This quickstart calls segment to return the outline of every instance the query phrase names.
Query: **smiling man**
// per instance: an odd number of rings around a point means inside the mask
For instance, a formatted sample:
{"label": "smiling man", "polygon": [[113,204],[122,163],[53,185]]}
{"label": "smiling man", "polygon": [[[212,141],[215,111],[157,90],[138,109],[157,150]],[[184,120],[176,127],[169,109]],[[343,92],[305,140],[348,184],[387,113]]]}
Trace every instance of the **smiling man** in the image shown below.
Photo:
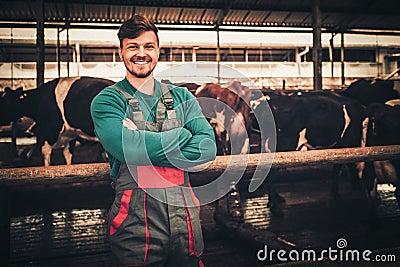
{"label": "smiling man", "polygon": [[190,186],[188,174],[185,169],[214,159],[216,152],[213,130],[203,115],[197,101],[187,89],[161,83],[153,78],[153,71],[157,64],[160,52],[157,26],[145,17],[136,15],[121,25],[118,35],[120,41],[119,54],[126,68],[126,78],[112,86],[106,88],[92,100],[91,111],[96,134],[109,156],[112,184],[115,190],[115,198],[109,212],[108,221],[108,234],[115,265],[128,266],[179,266],[186,267],[203,265],[200,258],[203,248],[203,241],[199,215],[199,204]]}

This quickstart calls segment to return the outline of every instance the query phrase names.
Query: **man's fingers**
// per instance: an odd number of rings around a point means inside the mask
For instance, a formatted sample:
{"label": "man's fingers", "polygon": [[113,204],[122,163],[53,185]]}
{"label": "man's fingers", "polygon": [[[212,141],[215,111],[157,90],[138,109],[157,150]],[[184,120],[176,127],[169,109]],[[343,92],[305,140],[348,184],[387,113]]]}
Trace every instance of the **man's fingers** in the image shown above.
{"label": "man's fingers", "polygon": [[136,125],[131,120],[127,119],[123,120],[123,122],[124,126],[132,128],[132,127],[135,128],[136,128]]}
{"label": "man's fingers", "polygon": [[122,119],[123,126],[124,126],[130,130],[136,130],[138,129],[135,123],[129,119],[127,118],[123,120]]}

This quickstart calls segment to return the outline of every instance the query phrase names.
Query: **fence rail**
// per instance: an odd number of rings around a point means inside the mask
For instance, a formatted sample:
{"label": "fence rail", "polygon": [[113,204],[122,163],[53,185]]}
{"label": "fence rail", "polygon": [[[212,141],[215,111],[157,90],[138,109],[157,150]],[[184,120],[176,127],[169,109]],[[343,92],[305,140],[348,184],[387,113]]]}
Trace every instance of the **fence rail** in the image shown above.
{"label": "fence rail", "polygon": [[[205,164],[190,168],[190,176],[192,183],[203,184],[213,180],[226,170],[228,166],[233,172],[236,170],[244,170],[245,176],[252,175],[256,168],[266,169],[270,168],[275,169],[283,169],[292,167],[324,165],[329,164],[342,164],[354,162],[383,160],[400,159],[400,145],[382,146],[318,150],[308,151],[298,151],[254,154],[225,156],[218,156],[215,161]],[[44,185],[44,186],[77,184],[78,186],[91,185],[94,183],[109,183],[109,173],[110,169],[108,163],[96,163],[90,164],[63,165],[46,167],[12,168],[0,170],[0,187]]]}

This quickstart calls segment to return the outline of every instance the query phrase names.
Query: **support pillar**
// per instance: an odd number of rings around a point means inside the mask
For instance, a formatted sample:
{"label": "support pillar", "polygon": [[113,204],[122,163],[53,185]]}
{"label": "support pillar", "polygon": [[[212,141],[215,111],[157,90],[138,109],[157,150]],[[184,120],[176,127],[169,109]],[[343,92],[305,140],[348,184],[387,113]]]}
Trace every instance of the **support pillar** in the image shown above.
{"label": "support pillar", "polygon": [[220,74],[221,76],[220,69],[220,58],[221,60],[220,51],[220,35],[219,26],[217,23],[216,27],[217,39],[217,53],[216,57],[217,65],[217,74],[218,84],[220,84]]}
{"label": "support pillar", "polygon": [[43,0],[36,0],[36,5],[37,27],[37,37],[36,44],[37,42],[36,55],[36,59],[37,67],[36,65],[37,74],[37,78],[36,83],[37,87],[41,86],[44,82],[44,73],[45,67],[44,63],[45,57],[44,33],[44,4]]}
{"label": "support pillar", "polygon": [[345,87],[345,63],[344,65],[345,59],[344,42],[344,34],[345,33],[341,32],[341,60],[341,82],[342,88]]}
{"label": "support pillar", "polygon": [[322,59],[321,36],[321,23],[320,0],[313,0],[313,14],[312,18],[313,36],[313,62],[314,86],[314,90],[322,90]]}

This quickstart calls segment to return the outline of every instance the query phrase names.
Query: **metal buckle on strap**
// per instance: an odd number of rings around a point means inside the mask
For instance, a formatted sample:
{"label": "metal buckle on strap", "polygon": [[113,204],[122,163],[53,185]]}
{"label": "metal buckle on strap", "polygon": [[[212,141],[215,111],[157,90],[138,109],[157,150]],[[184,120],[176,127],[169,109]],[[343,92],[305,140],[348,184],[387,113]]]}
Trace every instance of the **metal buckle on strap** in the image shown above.
{"label": "metal buckle on strap", "polygon": [[172,98],[167,98],[163,97],[162,100],[163,103],[168,110],[172,110],[173,108],[174,102]]}
{"label": "metal buckle on strap", "polygon": [[134,112],[141,111],[141,109],[138,101],[136,101],[138,100],[133,98],[128,101],[128,102]]}

